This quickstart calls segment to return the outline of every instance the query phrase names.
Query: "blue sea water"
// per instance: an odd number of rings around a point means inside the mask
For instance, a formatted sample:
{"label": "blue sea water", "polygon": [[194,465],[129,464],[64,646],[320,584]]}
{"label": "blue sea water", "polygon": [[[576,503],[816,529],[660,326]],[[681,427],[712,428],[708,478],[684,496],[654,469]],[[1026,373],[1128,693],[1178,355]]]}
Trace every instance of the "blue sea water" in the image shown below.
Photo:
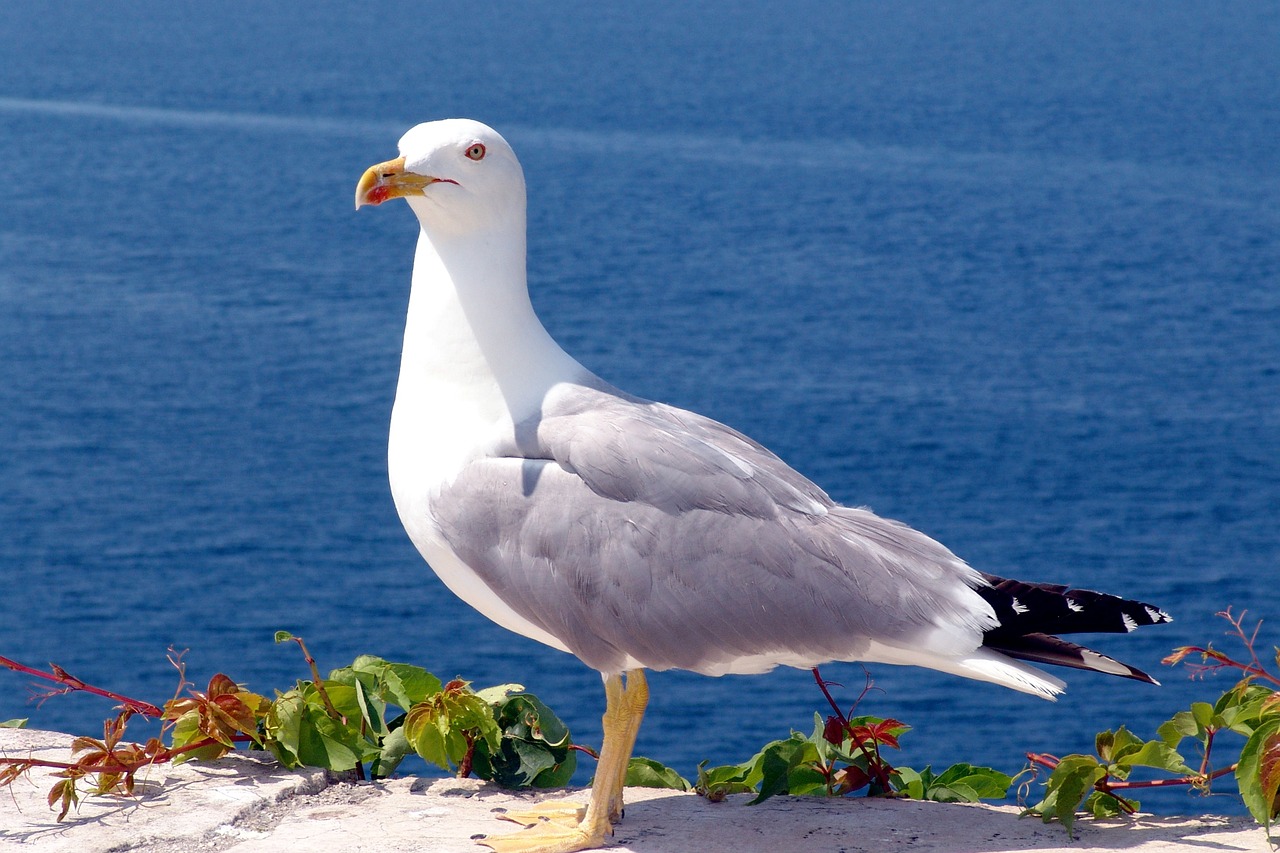
{"label": "blue sea water", "polygon": [[[1280,14],[1274,3],[1021,4],[1017,2],[521,4],[230,3],[197,10],[181,4],[28,1],[0,11],[0,420],[0,654],[37,665],[52,660],[86,680],[149,699],[166,699],[176,682],[165,649],[185,649],[193,681],[222,670],[264,692],[306,675],[295,650],[270,642],[280,627],[305,637],[323,667],[369,652],[486,684],[521,680],[562,714],[582,742],[599,742],[599,678],[570,658],[493,627],[442,589],[402,533],[386,487],[385,446],[416,225],[406,209],[350,210],[355,179],[417,121],[464,114],[497,126],[521,153],[530,187],[530,274],[534,301],[550,330],[580,360],[622,388],[714,415],[761,440],[839,499],[912,523],[987,572],[1128,593],[1171,610],[1175,624],[1092,643],[1162,677],[1162,689],[1078,673],[1058,704],[923,671],[878,667],[863,711],[908,721],[904,761],[937,766],[963,760],[1016,771],[1025,751],[1087,751],[1096,730],[1124,723],[1145,735],[1176,710],[1228,686],[1159,667],[1171,646],[1222,639],[1224,607],[1280,620]],[[698,761],[737,762],[826,709],[807,672],[787,670],[752,678],[659,673],[638,750],[692,774]],[[83,695],[29,705],[26,678],[0,672],[0,718],[30,716],[36,726],[93,733],[108,707]],[[1143,799],[1158,811],[1238,810],[1230,796],[1203,801],[1177,793]],[[850,701],[864,682],[858,665],[826,667]]]}

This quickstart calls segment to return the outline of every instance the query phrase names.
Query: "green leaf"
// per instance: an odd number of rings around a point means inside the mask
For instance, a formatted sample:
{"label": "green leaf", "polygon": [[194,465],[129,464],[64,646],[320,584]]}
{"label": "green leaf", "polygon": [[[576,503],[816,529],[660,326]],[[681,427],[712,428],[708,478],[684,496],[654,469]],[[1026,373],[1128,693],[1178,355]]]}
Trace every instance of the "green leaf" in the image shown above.
{"label": "green leaf", "polygon": [[1280,719],[1272,719],[1259,726],[1245,744],[1235,773],[1241,796],[1255,820],[1270,832],[1272,821],[1280,811],[1277,793],[1280,789]]}
{"label": "green leaf", "polygon": [[1103,762],[1109,762],[1111,758],[1112,747],[1114,742],[1114,732],[1108,730],[1098,733],[1095,737],[1095,752]]}
{"label": "green leaf", "polygon": [[5,721],[0,721],[0,728],[18,728],[16,729],[26,728],[28,724],[28,718],[15,718]]}
{"label": "green leaf", "polygon": [[1176,748],[1185,737],[1197,737],[1203,735],[1203,731],[1197,724],[1191,711],[1179,711],[1169,720],[1158,727],[1157,733],[1170,748]]}
{"label": "green leaf", "polygon": [[753,805],[761,803],[775,795],[791,792],[791,780],[794,773],[807,766],[811,767],[817,763],[818,755],[815,746],[806,739],[793,738],[769,744],[757,755],[752,772],[747,775],[748,784],[759,776],[759,793],[749,804]]}
{"label": "green leaf", "polygon": [[359,764],[377,757],[379,751],[361,738],[359,734],[331,717],[322,709],[310,704],[304,704],[299,729],[297,757],[302,764],[337,771],[351,770]]}
{"label": "green leaf", "polygon": [[1038,814],[1046,824],[1055,819],[1062,821],[1070,836],[1074,837],[1073,829],[1075,814],[1086,794],[1092,790],[1095,783],[1105,776],[1105,770],[1094,757],[1076,754],[1063,757],[1047,781],[1045,797],[1037,804],[1028,809],[1026,813]]}
{"label": "green leaf", "polygon": [[569,742],[569,729],[546,705],[533,694],[519,693],[508,697],[498,708],[496,715],[505,736],[541,740],[553,746],[566,746]]}
{"label": "green leaf", "polygon": [[1213,706],[1203,702],[1196,702],[1192,704],[1190,709],[1192,716],[1200,731],[1206,730],[1212,727],[1213,718],[1215,713]]}
{"label": "green leaf", "polygon": [[436,719],[425,711],[416,715],[412,709],[401,730],[414,751],[425,760],[445,770],[450,770],[450,760],[446,745],[445,729],[438,725]]}
{"label": "green leaf", "polygon": [[555,788],[564,787],[568,785],[576,769],[577,753],[566,748],[565,756],[556,764],[538,774],[531,782],[531,787],[540,788]]}
{"label": "green leaf", "polygon": [[1095,748],[1102,763],[1107,764],[1118,763],[1127,755],[1138,750],[1142,746],[1142,741],[1125,727],[1121,727],[1114,731],[1106,731],[1098,733],[1095,739]]}
{"label": "green leaf", "polygon": [[295,689],[278,695],[265,717],[266,743],[267,747],[286,768],[296,768],[300,763],[298,756],[304,701],[299,691]]}
{"label": "green leaf", "polygon": [[[338,681],[327,680],[323,683],[324,691],[337,713],[347,720],[347,724],[357,729],[364,716],[364,712],[354,684],[344,684]],[[323,707],[323,702],[316,691],[316,703]]]}
{"label": "green leaf", "polygon": [[544,771],[554,768],[558,763],[555,756],[544,745],[521,739],[511,738],[502,740],[503,747],[510,747],[517,758],[518,777],[513,785],[509,783],[508,787],[527,787]]}
{"label": "green leaf", "polygon": [[[376,680],[366,674],[358,674],[349,667],[332,671],[330,679],[323,682],[324,691],[333,707],[345,721],[339,723],[351,729],[355,735],[369,737],[376,740],[386,736],[387,729],[384,719],[386,704],[378,697]],[[309,683],[304,692],[310,702],[325,707],[317,689],[312,695],[312,688]]]}
{"label": "green leaf", "polygon": [[1235,732],[1247,738],[1252,735],[1253,731],[1265,722],[1280,715],[1276,713],[1276,692],[1259,684],[1242,682],[1228,692],[1219,700],[1219,704],[1224,706],[1221,715],[1225,725]]}
{"label": "green leaf", "polygon": [[[1086,798],[1081,809],[1096,818],[1107,818],[1121,816],[1124,812],[1116,798],[1099,791],[1095,791]],[[1136,807],[1140,806],[1137,801],[1129,800]]]}
{"label": "green leaf", "polygon": [[1142,745],[1139,749],[1124,756],[1118,763],[1126,767],[1140,766],[1156,768],[1180,775],[1193,775],[1196,771],[1187,765],[1181,755],[1165,742],[1153,740]]}
{"label": "green leaf", "polygon": [[349,667],[343,667],[353,672],[366,673],[378,677],[380,673],[388,664],[387,660],[375,655],[358,655]]}
{"label": "green leaf", "polygon": [[283,630],[277,630],[274,635],[274,642],[277,643],[287,642],[293,640],[294,636],[290,632]]}
{"label": "green leaf", "polygon": [[491,755],[500,749],[502,734],[495,719],[492,707],[477,696],[465,682],[454,681],[437,693],[416,704],[407,711],[403,727],[408,741],[423,758],[445,769],[458,765],[471,749],[479,751],[482,745]]}
{"label": "green leaf", "polygon": [[373,778],[385,778],[390,776],[405,757],[414,751],[405,734],[403,727],[392,729],[382,740],[380,754],[375,761],[370,774]]}
{"label": "green leaf", "polygon": [[695,792],[713,802],[719,802],[728,795],[736,793],[755,793],[756,789],[745,781],[750,768],[746,765],[728,765],[706,768],[708,762],[704,761],[698,767],[698,778],[694,788]]}
{"label": "green leaf", "polygon": [[973,793],[973,797],[964,801],[975,802],[981,799],[1004,799],[1013,782],[1012,777],[992,768],[961,763],[947,768],[937,779],[938,783],[955,788],[958,784]]}
{"label": "green leaf", "polygon": [[1012,777],[990,768],[961,763],[950,766],[937,776],[928,765],[922,772],[903,767],[894,768],[898,792],[910,798],[943,802],[978,802],[982,799],[1003,799],[1013,782]]}
{"label": "green leaf", "polygon": [[788,777],[786,793],[796,796],[831,796],[832,792],[826,776],[822,773],[816,764],[805,763],[792,770]]}
{"label": "green leaf", "polygon": [[933,775],[930,767],[926,766],[925,771],[917,771],[909,767],[896,767],[893,772],[893,776],[897,781],[895,788],[901,794],[911,799],[925,799],[925,792],[927,783],[932,781]]}
{"label": "green leaf", "polygon": [[652,759],[641,757],[633,757],[629,760],[625,786],[669,789],[688,791],[692,789],[691,783],[671,768]]}
{"label": "green leaf", "polygon": [[365,726],[364,733],[375,741],[379,741],[389,733],[385,720],[385,714],[386,704],[364,684],[362,680],[357,680],[354,685],[357,701]]}
{"label": "green leaf", "polygon": [[[490,779],[508,788],[539,787],[556,787],[567,784],[576,766],[576,754],[571,749],[570,732],[561,720],[537,697],[529,693],[506,694],[506,688],[488,691],[487,696],[499,699],[497,706],[489,705],[495,721],[495,731],[500,732],[500,739],[477,741],[473,769],[480,778]],[[481,694],[473,694],[477,701],[484,702],[486,697]]]}
{"label": "green leaf", "polygon": [[[200,728],[200,716],[198,711],[193,710],[184,714],[175,721],[171,734],[172,747],[176,749],[209,737]],[[185,752],[174,757],[172,762],[176,765],[191,760],[210,759],[219,757],[225,754],[228,748],[220,743],[213,743],[206,747]]]}
{"label": "green leaf", "polygon": [[387,701],[405,710],[441,691],[442,683],[440,679],[423,668],[407,664],[397,663],[388,663],[385,670],[389,693],[385,697]]}
{"label": "green leaf", "polygon": [[267,746],[286,767],[295,767],[300,764],[338,771],[353,769],[356,765],[378,757],[379,747],[362,736],[359,730],[360,718],[353,690],[336,682],[327,682],[326,689],[331,685],[339,701],[354,708],[354,723],[346,726],[329,715],[315,686],[309,682],[300,682],[296,688],[278,696],[268,711],[264,723],[267,735]]}
{"label": "green leaf", "polygon": [[438,678],[423,668],[409,664],[388,662],[375,656],[366,655],[357,658],[350,668],[380,701],[406,710],[441,691],[442,683]]}
{"label": "green leaf", "polygon": [[552,747],[542,741],[503,737],[497,750],[493,750],[486,744],[477,742],[474,759],[474,769],[478,777],[493,780],[504,787],[513,788],[535,787],[539,788],[560,787],[567,784],[576,767],[576,753],[567,747]]}
{"label": "green leaf", "polygon": [[[852,740],[847,731],[844,731],[843,742],[838,745],[833,743],[827,739],[826,732],[827,724],[821,714],[815,713],[814,717],[815,725],[813,733],[808,737],[808,741],[814,745],[820,762],[824,765],[829,767],[834,766],[837,762],[852,763],[855,759],[845,747],[852,747]],[[861,750],[853,750],[860,754]]]}
{"label": "green leaf", "polygon": [[[482,742],[492,748],[497,746],[502,738],[502,731],[497,722],[492,707],[471,692],[458,698],[450,712],[454,731],[468,731],[477,742]],[[566,741],[568,734],[566,728],[565,733]]]}
{"label": "green leaf", "polygon": [[1250,677],[1238,683],[1220,696],[1214,706],[1213,724],[1215,728],[1227,728],[1245,737],[1249,737],[1260,722],[1259,717],[1260,710],[1265,700],[1273,692],[1253,682]]}

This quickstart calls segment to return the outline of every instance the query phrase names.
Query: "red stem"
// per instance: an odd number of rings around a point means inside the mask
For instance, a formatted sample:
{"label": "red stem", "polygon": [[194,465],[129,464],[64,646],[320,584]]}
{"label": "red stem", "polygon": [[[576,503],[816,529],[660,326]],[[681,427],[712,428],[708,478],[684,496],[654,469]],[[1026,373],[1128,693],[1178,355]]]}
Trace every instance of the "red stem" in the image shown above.
{"label": "red stem", "polygon": [[47,672],[31,668],[0,655],[0,666],[35,677],[61,684],[69,691],[83,691],[119,702],[134,711],[147,717],[160,718],[163,714],[163,710],[151,703],[135,699],[87,684],[80,679],[66,672],[56,665],[51,664],[52,670]]}
{"label": "red stem", "polygon": [[819,688],[826,699],[847,731],[850,724],[841,709],[832,696],[827,688],[827,683],[821,676],[818,668],[814,667],[811,671]]}
{"label": "red stem", "polygon": [[347,718],[338,712],[327,694],[315,660],[309,652],[302,638],[294,636],[290,637],[300,648],[304,656],[304,660],[308,664],[313,676],[313,682],[320,697],[327,710],[334,719],[341,721],[344,726],[348,723]]}
{"label": "red stem", "polygon": [[588,755],[592,758],[598,761],[599,759],[599,755],[597,751],[587,746],[579,744],[569,744],[569,749],[579,751]]}
{"label": "red stem", "polygon": [[[1104,782],[1097,783],[1104,786],[1097,789],[1106,792],[1112,789],[1119,790],[1164,787],[1178,785],[1191,785],[1201,780],[1210,780],[1219,778],[1235,771],[1237,764],[1207,774],[1201,773],[1194,776],[1187,776],[1171,779]],[[1027,753],[1026,757],[1032,764],[1036,764],[1046,767],[1051,770],[1057,767],[1061,760],[1056,757],[1048,754]]]}
{"label": "red stem", "polygon": [[1206,741],[1200,769],[1200,775],[1205,776],[1208,768],[1209,760],[1216,729],[1208,728],[1206,731]]}
{"label": "red stem", "polygon": [[1033,764],[1038,764],[1046,767],[1051,770],[1056,768],[1061,761],[1055,756],[1047,754],[1031,753],[1026,753],[1027,759]]}
{"label": "red stem", "polygon": [[[863,743],[855,737],[854,742],[867,759],[869,769],[885,792],[891,792],[892,788],[889,778],[878,752],[878,742],[876,752],[869,751]],[[847,718],[828,690],[826,681],[821,677],[818,667],[813,667],[811,671],[819,688],[827,700],[846,731],[852,736],[854,733],[851,725]]]}
{"label": "red stem", "polygon": [[1151,788],[1178,785],[1191,785],[1203,779],[1210,780],[1219,778],[1235,771],[1237,766],[1236,763],[1207,775],[1191,777],[1190,776],[1171,779],[1166,779],[1131,781],[1123,781],[1107,783],[1109,788],[1120,789],[1130,789]]}
{"label": "red stem", "polygon": [[466,750],[458,765],[458,769],[456,774],[457,778],[466,778],[471,775],[474,758],[475,737],[468,732],[464,732],[463,736],[466,743]]}

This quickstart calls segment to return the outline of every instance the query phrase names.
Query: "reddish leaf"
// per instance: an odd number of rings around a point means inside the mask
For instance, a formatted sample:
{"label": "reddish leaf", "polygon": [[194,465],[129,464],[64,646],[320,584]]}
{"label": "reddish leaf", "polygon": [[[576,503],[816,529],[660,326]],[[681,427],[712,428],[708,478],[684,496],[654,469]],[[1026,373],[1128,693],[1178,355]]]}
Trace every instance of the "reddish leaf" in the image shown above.
{"label": "reddish leaf", "polygon": [[214,675],[209,684],[207,695],[210,699],[216,699],[221,696],[236,693],[240,691],[240,687],[225,674],[219,673]]}
{"label": "reddish leaf", "polygon": [[824,728],[823,735],[824,739],[830,743],[839,746],[844,742],[845,726],[842,720],[832,715],[827,717]]}
{"label": "reddish leaf", "polygon": [[861,768],[855,765],[850,765],[839,770],[833,776],[833,780],[837,793],[846,794],[859,790],[871,783],[872,777]]}
{"label": "reddish leaf", "polygon": [[5,765],[0,770],[0,787],[4,787],[9,785],[18,778],[30,770],[31,765],[19,762]]}
{"label": "reddish leaf", "polygon": [[1173,652],[1161,660],[1162,665],[1172,666],[1181,662],[1187,657],[1196,652],[1201,651],[1198,647],[1185,646],[1175,648]]}
{"label": "reddish leaf", "polygon": [[164,708],[163,719],[168,720],[176,720],[181,717],[190,712],[196,710],[200,707],[200,700],[193,698],[171,700],[165,704]]}
{"label": "reddish leaf", "polygon": [[1259,768],[1259,779],[1264,801],[1270,804],[1271,815],[1275,816],[1280,810],[1280,730],[1269,735],[1263,742]]}
{"label": "reddish leaf", "polygon": [[200,728],[202,732],[226,746],[234,747],[233,735],[238,731],[234,719],[227,715],[217,704],[210,702],[202,706]]}
{"label": "reddish leaf", "polygon": [[72,805],[78,803],[78,796],[76,791],[74,778],[68,778],[54,784],[48,795],[48,804],[52,809],[60,799],[61,808],[56,821],[61,822],[68,814]]}
{"label": "reddish leaf", "polygon": [[256,734],[257,728],[257,721],[253,712],[247,705],[236,696],[231,694],[223,694],[216,697],[213,702],[224,714],[234,722],[236,730],[245,734]]}
{"label": "reddish leaf", "polygon": [[105,754],[108,750],[106,744],[98,739],[85,736],[81,736],[73,739],[70,752],[74,755],[78,753],[91,750]]}
{"label": "reddish leaf", "polygon": [[64,684],[73,689],[80,689],[86,685],[83,681],[71,675],[58,665],[51,663],[50,670],[56,677],[60,681]]}
{"label": "reddish leaf", "polygon": [[122,779],[125,774],[110,772],[102,772],[96,774],[95,783],[92,788],[92,793],[100,795],[107,794],[115,792]]}
{"label": "reddish leaf", "polygon": [[896,719],[888,718],[872,725],[864,725],[854,726],[851,733],[856,744],[860,746],[872,743],[889,746],[896,749],[900,748],[897,736],[910,728]]}

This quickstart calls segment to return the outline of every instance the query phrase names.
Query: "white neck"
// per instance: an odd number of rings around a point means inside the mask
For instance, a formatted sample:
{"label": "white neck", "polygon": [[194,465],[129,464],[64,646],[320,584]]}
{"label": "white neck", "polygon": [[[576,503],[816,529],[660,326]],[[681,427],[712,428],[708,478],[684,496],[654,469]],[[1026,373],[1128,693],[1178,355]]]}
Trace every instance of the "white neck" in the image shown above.
{"label": "white neck", "polygon": [[512,426],[537,412],[550,389],[560,382],[579,381],[589,373],[554,342],[534,313],[527,291],[524,231],[523,223],[462,236],[421,233],[416,253],[397,395],[392,420],[391,453],[414,468],[429,482],[447,478],[465,459],[484,452],[483,445],[510,434]]}
{"label": "white neck", "polygon": [[555,343],[535,315],[527,293],[523,210],[518,221],[481,235],[470,231],[466,237],[422,231],[416,252],[398,388],[392,416],[388,452],[390,486],[397,510],[410,538],[448,588],[496,622],[557,648],[568,649],[555,637],[521,617],[492,592],[458,556],[436,522],[435,499],[471,461],[492,456],[508,456],[516,446],[515,426],[540,411],[547,395],[560,383],[591,382],[592,376]]}

